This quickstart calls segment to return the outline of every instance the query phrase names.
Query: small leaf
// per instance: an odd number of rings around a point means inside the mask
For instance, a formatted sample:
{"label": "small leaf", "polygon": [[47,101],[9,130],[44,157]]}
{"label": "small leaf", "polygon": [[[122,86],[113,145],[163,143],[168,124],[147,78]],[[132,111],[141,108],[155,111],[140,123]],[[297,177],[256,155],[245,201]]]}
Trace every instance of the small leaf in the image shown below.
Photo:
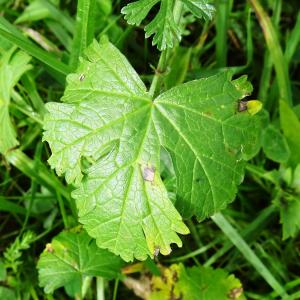
{"label": "small leaf", "polygon": [[[49,162],[59,175],[65,174],[67,182],[74,183],[78,187],[71,195],[76,199],[80,221],[89,234],[97,240],[97,245],[120,255],[126,262],[135,258],[142,260],[159,252],[167,256],[171,251],[170,244],[183,245],[177,233],[186,234],[188,229],[170,199],[160,175],[161,148],[164,147],[170,154],[177,179],[177,191],[176,207],[184,217],[195,215],[200,219],[211,215],[223,208],[234,199],[238,184],[242,181],[244,174],[244,159],[251,158],[257,151],[260,138],[260,116],[236,113],[237,104],[243,93],[237,89],[231,80],[231,73],[225,72],[205,79],[197,80],[172,88],[155,99],[151,99],[143,83],[123,55],[111,44],[105,41],[100,45],[95,42],[88,48],[76,74],[69,75],[67,79],[68,85],[61,103],[47,103],[49,113],[45,117],[45,128],[44,139],[48,141],[52,151],[52,155]],[[86,167],[88,161],[91,167]]]}
{"label": "small leaf", "polygon": [[242,286],[239,280],[232,275],[229,275],[225,270],[200,267],[185,268],[183,264],[172,265],[168,268],[165,268],[161,277],[153,276],[151,286],[153,291],[148,299],[150,300],[171,299],[194,300],[204,299],[209,300],[223,300],[236,299],[240,300],[245,299]]}
{"label": "small leaf", "polygon": [[211,20],[213,17],[215,12],[215,8],[212,4],[208,3],[212,1],[206,0],[183,0],[181,1],[185,4],[192,14],[199,18],[203,18],[206,20]]}
{"label": "small leaf", "polygon": [[35,0],[28,5],[22,13],[16,20],[16,24],[24,22],[30,22],[35,21],[42,20],[49,17],[51,13],[49,10],[48,5],[45,5],[46,1],[40,0]]}
{"label": "small leaf", "polygon": [[[174,47],[178,41],[180,41],[182,32],[179,25],[175,22],[173,13],[174,5],[174,0],[140,0],[127,4],[120,12],[125,15],[125,18],[129,24],[138,25],[144,20],[155,5],[160,1],[160,9],[152,21],[145,27],[146,37],[147,38],[154,34],[152,44],[157,46],[159,50],[163,50]],[[215,10],[213,5],[209,4],[207,0],[182,0],[190,11],[197,17],[208,20],[212,19],[213,14]]]}
{"label": "small leaf", "polygon": [[167,48],[173,48],[177,42],[181,40],[181,34],[179,26],[175,22],[173,14],[173,8],[174,0],[161,0],[161,4],[160,9],[155,18],[145,27],[146,37],[147,38],[153,35],[152,45],[157,45],[159,50],[164,50]]}
{"label": "small leaf", "polygon": [[15,48],[5,53],[1,59],[0,64],[0,153],[5,154],[10,149],[18,145],[18,142],[16,138],[16,133],[12,122],[10,118],[9,111],[10,98],[14,87],[24,73],[32,67],[28,64],[31,58],[28,55],[21,51],[15,51]]}
{"label": "small leaf", "polygon": [[291,197],[288,199],[284,199],[281,201],[280,212],[280,222],[283,226],[283,240],[285,240],[291,237],[295,237],[298,232],[299,232],[300,228],[300,220],[299,216],[300,212],[300,197],[298,196],[296,197]]}
{"label": "small leaf", "polygon": [[180,40],[181,36],[180,28],[175,22],[173,12],[174,0],[140,0],[129,4],[123,8],[121,12],[125,15],[125,19],[131,24],[139,25],[143,21],[150,11],[154,5],[160,2],[160,8],[154,19],[146,26],[145,25],[146,38],[151,37],[149,36],[154,35],[153,39],[152,44],[157,46],[159,50],[164,50],[167,48],[171,48]]}
{"label": "small leaf", "polygon": [[289,106],[286,102],[282,101],[280,101],[280,120],[281,128],[287,140],[290,150],[291,153],[289,163],[294,167],[298,164],[300,163],[300,122],[296,114],[295,113]]}
{"label": "small leaf", "polygon": [[122,8],[121,13],[125,15],[125,20],[127,20],[128,24],[135,25],[139,26],[141,23],[146,17],[155,4],[156,4],[161,0],[141,0],[127,4],[125,7]]}
{"label": "small leaf", "polygon": [[83,276],[100,276],[109,279],[116,278],[123,264],[120,258],[107,251],[97,247],[95,241],[91,238],[83,231],[74,228],[72,231],[63,232],[58,235],[52,240],[51,244],[47,244],[45,250],[41,255],[38,264],[40,286],[44,287],[46,293],[51,293],[56,289],[65,286],[70,286],[74,282],[82,283],[81,281]]}
{"label": "small leaf", "polygon": [[247,111],[252,115],[254,115],[261,111],[262,107],[262,102],[261,102],[258,100],[251,100],[247,101]]}
{"label": "small leaf", "polygon": [[268,158],[276,162],[283,163],[287,162],[290,156],[290,151],[287,143],[285,138],[280,132],[280,131],[270,124],[263,132],[262,140],[262,144],[263,150],[267,157]]}

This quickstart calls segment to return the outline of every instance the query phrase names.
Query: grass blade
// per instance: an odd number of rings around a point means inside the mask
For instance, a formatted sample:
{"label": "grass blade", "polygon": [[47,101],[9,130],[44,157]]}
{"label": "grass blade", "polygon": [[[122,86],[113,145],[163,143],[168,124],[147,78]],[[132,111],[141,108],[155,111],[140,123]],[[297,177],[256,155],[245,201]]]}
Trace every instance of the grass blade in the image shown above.
{"label": "grass blade", "polygon": [[75,34],[72,47],[70,63],[72,69],[76,69],[79,59],[85,49],[92,41],[94,37],[94,21],[95,4],[96,4],[95,0],[78,0]]}
{"label": "grass blade", "polygon": [[271,56],[272,60],[274,64],[278,84],[279,88],[280,99],[285,100],[290,106],[292,103],[292,97],[290,81],[288,71],[288,67],[283,54],[278,38],[276,31],[269,17],[263,8],[258,0],[250,0],[250,4],[251,3],[255,11],[264,34],[265,40]]}
{"label": "grass blade", "polygon": [[211,217],[216,224],[223,232],[227,237],[236,247],[241,253],[244,257],[256,270],[266,281],[273,289],[278,294],[285,299],[288,299],[288,296],[284,289],[281,285],[274,277],[268,269],[244,240],[237,231],[226,219],[220,212]]}
{"label": "grass blade", "polygon": [[60,61],[54,56],[37,46],[25,37],[11,24],[4,18],[0,16],[0,35],[26,52],[30,55],[34,57],[44,64],[49,66],[54,70],[65,75],[71,72],[69,66]]}
{"label": "grass blade", "polygon": [[26,209],[23,207],[17,204],[13,203],[12,202],[7,200],[3,197],[0,197],[0,211],[3,211],[13,213],[17,213],[25,215],[26,213]]}
{"label": "grass blade", "polygon": [[297,16],[296,24],[295,24],[294,28],[291,33],[289,39],[288,39],[284,55],[286,60],[287,64],[289,64],[291,60],[297,49],[297,47],[300,41],[300,11]]}
{"label": "grass blade", "polygon": [[228,45],[227,40],[227,33],[229,21],[229,17],[232,7],[232,5],[233,1],[231,0],[226,1],[218,0],[216,2],[216,24],[215,22],[216,30],[216,54],[217,66],[220,67],[225,67],[227,64],[227,54],[228,50],[227,45]]}
{"label": "grass blade", "polygon": [[54,192],[54,194],[59,194],[69,201],[72,212],[74,216],[77,216],[77,212],[75,203],[66,187],[47,169],[45,165],[40,162],[38,164],[38,172],[35,171],[36,167],[36,162],[32,160],[24,153],[20,150],[16,149],[8,152],[5,157],[6,157],[7,161],[18,169],[23,173],[48,189]]}

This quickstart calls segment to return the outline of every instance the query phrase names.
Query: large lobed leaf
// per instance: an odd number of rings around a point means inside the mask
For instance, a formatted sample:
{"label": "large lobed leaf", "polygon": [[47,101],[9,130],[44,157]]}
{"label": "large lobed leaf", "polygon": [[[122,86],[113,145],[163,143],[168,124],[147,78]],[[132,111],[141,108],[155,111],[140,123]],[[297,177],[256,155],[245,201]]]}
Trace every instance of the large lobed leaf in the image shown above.
{"label": "large lobed leaf", "polygon": [[73,283],[77,284],[79,289],[83,282],[82,281],[85,276],[100,276],[109,279],[116,278],[123,264],[120,258],[105,250],[98,248],[92,238],[88,236],[86,232],[76,228],[69,231],[62,232],[55,237],[50,244],[47,245],[44,251],[41,255],[38,264],[40,285],[44,288],[46,293],[51,293],[56,289],[62,287],[67,287]]}
{"label": "large lobed leaf", "polygon": [[[68,76],[66,90],[61,103],[50,103],[46,106],[49,112],[45,119],[45,131],[44,138],[50,145],[52,152],[49,162],[59,175],[65,174],[67,182],[78,185],[72,196],[77,200],[80,220],[89,234],[95,238],[99,247],[106,248],[119,255],[125,260],[142,259],[159,251],[165,255],[171,252],[170,244],[175,243],[181,247],[181,241],[177,233],[185,234],[189,232],[182,220],[181,214],[185,217],[195,215],[200,219],[210,216],[224,207],[234,198],[237,186],[243,179],[243,158],[249,158],[255,154],[260,124],[256,115],[252,116],[246,112],[237,113],[238,100],[248,94],[251,87],[244,77],[232,82],[230,73],[226,72],[206,79],[196,80],[176,87],[164,93],[155,99],[151,99],[143,83],[123,55],[110,42],[94,43],[86,50],[86,56],[81,62],[77,73]],[[177,179],[177,199],[175,206],[180,211],[180,215],[169,198],[159,173],[161,147],[165,148],[171,155]]]}

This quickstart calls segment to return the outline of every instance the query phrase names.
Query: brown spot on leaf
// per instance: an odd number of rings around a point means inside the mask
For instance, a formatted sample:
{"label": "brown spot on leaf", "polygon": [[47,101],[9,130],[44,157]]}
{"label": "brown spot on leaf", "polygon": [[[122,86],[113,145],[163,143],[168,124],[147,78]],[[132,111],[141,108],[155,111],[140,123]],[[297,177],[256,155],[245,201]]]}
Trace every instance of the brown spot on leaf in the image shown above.
{"label": "brown spot on leaf", "polygon": [[53,253],[54,251],[53,247],[52,247],[51,243],[47,243],[46,246],[46,251],[50,253]]}
{"label": "brown spot on leaf", "polygon": [[240,102],[239,100],[238,107],[238,112],[242,112],[247,110],[247,101],[245,101],[241,100]]}
{"label": "brown spot on leaf", "polygon": [[232,299],[237,299],[241,296],[243,292],[243,288],[241,287],[237,288],[235,288],[231,289],[228,295],[229,298]]}
{"label": "brown spot on leaf", "polygon": [[143,168],[142,173],[143,179],[146,181],[152,182],[154,181],[155,173],[155,169],[152,165],[152,167],[150,167],[147,166]]}
{"label": "brown spot on leaf", "polygon": [[212,112],[208,111],[203,113],[203,114],[207,116],[212,116]]}
{"label": "brown spot on leaf", "polygon": [[160,249],[157,245],[154,250],[154,257],[157,257],[160,251]]}
{"label": "brown spot on leaf", "polygon": [[81,74],[79,78],[80,81],[83,81],[85,79],[85,75],[83,74]]}

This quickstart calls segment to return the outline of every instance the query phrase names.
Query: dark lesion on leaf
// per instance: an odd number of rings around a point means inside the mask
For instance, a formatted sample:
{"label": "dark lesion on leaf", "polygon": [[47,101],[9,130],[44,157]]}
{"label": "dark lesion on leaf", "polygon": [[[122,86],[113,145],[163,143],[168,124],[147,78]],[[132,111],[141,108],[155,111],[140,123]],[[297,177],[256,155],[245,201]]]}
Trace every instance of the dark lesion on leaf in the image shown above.
{"label": "dark lesion on leaf", "polygon": [[142,166],[142,176],[145,181],[153,182],[155,177],[155,172],[156,170],[154,166]]}
{"label": "dark lesion on leaf", "polygon": [[242,112],[247,110],[247,102],[249,101],[241,100],[238,102],[238,112]]}
{"label": "dark lesion on leaf", "polygon": [[237,287],[239,288],[235,288],[231,289],[229,293],[228,294],[229,299],[237,299],[241,296],[243,292],[243,288],[241,287]]}
{"label": "dark lesion on leaf", "polygon": [[85,74],[80,74],[79,79],[81,81],[83,81],[85,78]]}

